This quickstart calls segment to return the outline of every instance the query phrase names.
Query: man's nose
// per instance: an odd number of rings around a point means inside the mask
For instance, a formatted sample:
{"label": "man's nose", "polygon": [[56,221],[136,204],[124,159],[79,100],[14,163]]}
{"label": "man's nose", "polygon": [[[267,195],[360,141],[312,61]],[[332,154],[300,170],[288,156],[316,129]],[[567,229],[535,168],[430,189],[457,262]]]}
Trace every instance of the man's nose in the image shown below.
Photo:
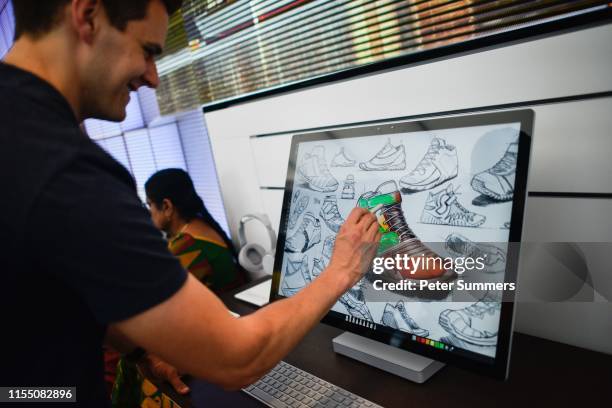
{"label": "man's nose", "polygon": [[160,81],[156,65],[154,61],[149,61],[147,64],[147,68],[142,78],[145,85],[151,88],[158,88]]}

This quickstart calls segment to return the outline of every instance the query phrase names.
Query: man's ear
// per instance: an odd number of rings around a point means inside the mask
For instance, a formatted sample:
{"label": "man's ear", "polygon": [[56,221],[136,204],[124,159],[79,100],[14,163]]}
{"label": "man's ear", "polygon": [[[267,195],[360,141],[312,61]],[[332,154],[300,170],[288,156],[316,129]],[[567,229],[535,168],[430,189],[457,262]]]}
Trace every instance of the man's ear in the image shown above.
{"label": "man's ear", "polygon": [[101,0],[72,0],[70,8],[71,6],[72,23],[79,37],[86,43],[91,44],[96,33],[99,29],[99,22],[98,18],[102,11],[102,4]]}

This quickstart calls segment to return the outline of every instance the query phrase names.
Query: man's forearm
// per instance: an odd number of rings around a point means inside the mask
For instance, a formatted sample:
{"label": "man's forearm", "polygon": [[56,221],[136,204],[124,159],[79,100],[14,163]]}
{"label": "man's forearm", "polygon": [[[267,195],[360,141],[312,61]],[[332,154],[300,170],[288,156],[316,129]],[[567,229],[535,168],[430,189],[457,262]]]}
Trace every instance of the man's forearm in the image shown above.
{"label": "man's forearm", "polygon": [[253,382],[274,367],[278,361],[291,351],[299,342],[321,319],[325,315],[348,286],[348,278],[342,274],[328,270],[323,273],[308,286],[292,297],[272,304],[251,315],[241,318],[245,330],[253,334],[253,344],[247,349],[249,354],[248,366],[243,368],[247,383]]}

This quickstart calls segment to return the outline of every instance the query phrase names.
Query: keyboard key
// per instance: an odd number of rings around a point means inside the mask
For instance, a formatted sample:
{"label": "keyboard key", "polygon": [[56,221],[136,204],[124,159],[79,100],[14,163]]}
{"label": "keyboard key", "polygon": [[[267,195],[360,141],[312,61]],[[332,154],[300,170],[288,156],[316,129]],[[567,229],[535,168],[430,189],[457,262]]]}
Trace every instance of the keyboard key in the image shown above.
{"label": "keyboard key", "polygon": [[332,397],[333,400],[339,403],[343,402],[345,399],[346,398],[339,394],[334,394]]}
{"label": "keyboard key", "polygon": [[269,406],[275,408],[344,408],[379,407],[375,404],[310,374],[296,368],[286,363],[282,362],[257,383],[244,389],[245,392],[255,397]]}

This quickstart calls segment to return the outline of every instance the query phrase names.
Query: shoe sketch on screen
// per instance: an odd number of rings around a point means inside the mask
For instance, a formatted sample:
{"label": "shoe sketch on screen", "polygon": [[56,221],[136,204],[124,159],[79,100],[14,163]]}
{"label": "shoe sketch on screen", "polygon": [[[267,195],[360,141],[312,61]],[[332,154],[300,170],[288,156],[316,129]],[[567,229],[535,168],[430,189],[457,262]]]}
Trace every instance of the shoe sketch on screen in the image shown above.
{"label": "shoe sketch on screen", "polygon": [[509,145],[505,153],[495,165],[488,169],[475,175],[471,182],[471,186],[475,191],[492,200],[497,201],[507,201],[512,200],[514,188],[518,150],[518,143],[514,142]]}
{"label": "shoe sketch on screen", "polygon": [[329,170],[325,157],[325,147],[321,145],[318,145],[313,148],[311,152],[306,154],[297,168],[298,181],[300,181],[303,185],[312,190],[320,192],[333,192],[337,190],[339,185],[338,181],[333,176]]}
{"label": "shoe sketch on screen", "polygon": [[285,247],[286,252],[295,253],[299,252],[304,253],[321,241],[321,230],[320,221],[312,213],[308,212],[303,217],[301,225],[291,237],[287,239]]}
{"label": "shoe sketch on screen", "polygon": [[468,343],[483,346],[495,346],[497,343],[498,325],[500,316],[501,302],[492,298],[488,294],[473,304],[464,308],[455,310],[449,309],[442,311],[439,317],[439,324],[443,328],[451,335],[459,339]]}
{"label": "shoe sketch on screen", "polygon": [[416,192],[428,190],[436,187],[458,176],[458,159],[456,147],[447,143],[444,139],[438,138],[434,138],[431,142],[428,150],[414,169],[409,173],[401,178],[399,183],[403,190]]}
{"label": "shoe sketch on screen", "polygon": [[366,303],[363,291],[363,279],[359,282],[339,299],[339,302],[346,307],[348,313],[354,317],[374,322],[374,320]]}
{"label": "shoe sketch on screen", "polygon": [[281,290],[281,294],[287,297],[293,296],[300,290],[313,280],[312,279],[309,273],[308,266],[308,256],[304,255],[301,259],[297,260],[288,259],[288,261],[285,269],[285,273],[282,280]]}
{"label": "shoe sketch on screen", "polygon": [[362,170],[371,171],[405,170],[406,166],[406,157],[404,145],[401,143],[397,146],[392,145],[389,138],[382,149],[375,154],[370,160],[360,163],[359,166]]}
{"label": "shoe sketch on screen", "polygon": [[331,163],[331,167],[351,167],[355,166],[356,162],[356,160],[351,159],[346,153],[344,147],[342,147],[338,153],[334,156]]}
{"label": "shoe sketch on screen", "polygon": [[486,243],[475,243],[459,233],[450,233],[445,240],[445,248],[451,253],[456,256],[467,257],[474,259],[479,258],[483,259],[485,267],[484,272],[493,273],[505,271],[506,261],[506,253],[498,247],[494,245]]}
{"label": "shoe sketch on screen", "polygon": [[341,226],[345,221],[341,215],[338,209],[337,199],[335,194],[331,195],[327,195],[323,201],[319,214],[329,229],[337,234]]}
{"label": "shoe sketch on screen", "polygon": [[394,305],[391,303],[387,303],[384,308],[383,314],[380,322],[384,325],[392,328],[401,330],[408,333],[423,337],[429,337],[429,331],[420,327],[408,313],[405,306],[404,302],[399,301]]}
{"label": "shoe sketch on screen", "polygon": [[437,192],[430,192],[422,212],[420,221],[423,223],[464,227],[479,227],[486,221],[486,217],[466,209],[458,200],[458,194],[453,188],[453,184],[449,184],[445,187]]}

